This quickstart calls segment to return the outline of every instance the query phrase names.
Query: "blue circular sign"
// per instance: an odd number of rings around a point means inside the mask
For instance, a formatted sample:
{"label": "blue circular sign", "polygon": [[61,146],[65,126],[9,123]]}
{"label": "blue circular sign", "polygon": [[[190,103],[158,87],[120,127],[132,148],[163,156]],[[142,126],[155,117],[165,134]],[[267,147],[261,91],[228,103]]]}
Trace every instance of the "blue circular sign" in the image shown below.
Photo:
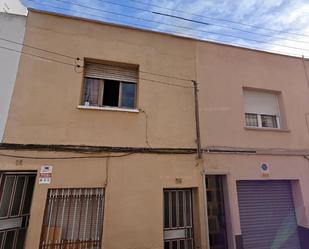
{"label": "blue circular sign", "polygon": [[264,163],[261,165],[261,169],[264,171],[267,171],[268,169],[268,165]]}

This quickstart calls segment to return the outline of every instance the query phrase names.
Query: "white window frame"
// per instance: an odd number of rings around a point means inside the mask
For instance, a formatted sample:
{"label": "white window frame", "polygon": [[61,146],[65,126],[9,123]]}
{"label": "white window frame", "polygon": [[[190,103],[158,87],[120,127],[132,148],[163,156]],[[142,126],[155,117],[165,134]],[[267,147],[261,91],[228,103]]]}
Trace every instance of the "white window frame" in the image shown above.
{"label": "white window frame", "polygon": [[[277,113],[278,114],[269,114],[256,112],[252,111],[246,112],[246,109],[245,112],[245,128],[252,128],[269,129],[273,129],[275,130],[282,129],[281,109],[280,106],[279,97],[280,93],[277,92],[265,91],[258,89],[244,88],[243,90],[245,95],[246,92],[250,93],[259,93],[264,94],[262,93],[269,94],[270,94],[276,97]],[[262,123],[262,116],[272,116],[276,117],[276,121],[277,127],[271,127],[263,126]],[[246,114],[256,115],[257,117],[257,126],[251,126],[247,125]],[[246,101],[245,103],[245,110],[246,108]]]}
{"label": "white window frame", "polygon": [[[245,113],[246,116],[246,114],[257,115],[257,118],[258,126],[248,126],[246,123],[246,117],[245,120],[245,127],[248,128],[256,128],[273,129],[281,129],[280,116],[276,115],[261,114],[255,113]],[[276,118],[277,127],[266,127],[262,125],[262,116],[275,116]]]}

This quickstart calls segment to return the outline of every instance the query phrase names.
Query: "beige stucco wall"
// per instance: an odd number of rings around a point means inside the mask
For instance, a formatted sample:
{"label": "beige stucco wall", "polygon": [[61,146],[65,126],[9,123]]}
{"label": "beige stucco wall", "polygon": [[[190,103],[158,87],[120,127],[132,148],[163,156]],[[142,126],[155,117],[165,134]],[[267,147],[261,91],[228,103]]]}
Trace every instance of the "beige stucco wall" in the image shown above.
{"label": "beige stucco wall", "polygon": [[[50,185],[40,185],[37,178],[33,197],[30,220],[25,249],[39,248],[39,243],[48,188],[66,188],[105,187],[104,223],[103,242],[104,247],[113,249],[134,248],[163,248],[163,188],[194,188],[196,197],[194,212],[197,219],[195,226],[197,243],[195,248],[206,248],[205,221],[203,206],[204,201],[202,175],[202,164],[196,166],[195,155],[131,155],[126,157],[109,159],[107,171],[107,159],[50,160],[34,160],[24,159],[22,165],[15,166],[16,159],[8,159],[1,156],[1,170],[16,170],[20,171],[33,170],[39,171],[41,166],[48,165],[53,166],[52,181]],[[21,155],[47,157],[60,157],[76,156],[76,154],[64,153],[53,153],[37,152],[17,152]],[[176,178],[182,178],[182,184],[176,184]],[[7,154],[14,154],[14,151],[8,151]],[[203,233],[200,239],[201,230]]]}
{"label": "beige stucco wall", "polygon": [[[101,24],[30,12],[27,24],[25,43],[75,57],[90,58],[127,63],[138,64],[141,71],[198,80],[199,86],[202,146],[217,146],[261,148],[307,149],[309,145],[305,114],[309,105],[308,89],[301,60],[293,58],[197,41]],[[235,181],[243,179],[286,179],[300,183],[294,192],[299,225],[309,227],[308,162],[301,156],[256,156],[218,154],[204,155],[204,160],[197,162],[195,155],[156,155],[137,154],[122,158],[114,158],[109,161],[108,178],[106,189],[105,216],[103,241],[104,247],[111,249],[163,248],[163,214],[162,201],[164,188],[193,188],[196,196],[196,248],[207,248],[207,229],[205,224],[203,174],[222,174],[227,176],[228,209],[230,213],[231,236],[241,234]],[[101,146],[146,147],[146,117],[144,113],[129,113],[78,109],[84,75],[74,71],[74,67],[23,55],[21,61],[8,120],[4,142],[9,143],[97,145]],[[138,86],[138,108],[145,111],[148,117],[148,137],[151,147],[195,148],[194,94],[192,88],[181,88],[140,80]],[[24,160],[22,166],[16,166],[15,160],[0,157],[0,170],[37,170],[43,165],[54,165],[52,185],[36,185],[27,240],[26,249],[38,248],[45,201],[48,188],[73,187],[103,187],[106,183],[106,159],[60,160]],[[283,107],[287,122],[287,129],[283,132],[244,130],[243,86],[281,91]],[[142,73],[140,77],[191,87],[191,83]],[[68,153],[24,152],[8,151],[13,154],[48,156],[68,156]],[[266,178],[262,177],[259,166],[263,162],[268,162],[272,173]],[[36,51],[31,51],[41,55],[74,64],[74,60]],[[176,184],[176,178],[183,178],[183,184]],[[232,237],[231,249],[235,245]]]}
{"label": "beige stucco wall", "polygon": [[[206,156],[204,162],[206,174],[221,174],[227,176],[228,186],[228,191],[229,207],[231,215],[231,221],[233,234],[236,235],[241,234],[241,231],[239,215],[237,191],[236,187],[237,181],[244,180],[289,180],[293,181],[292,187],[294,196],[294,202],[299,225],[306,227],[309,227],[309,199],[308,194],[309,184],[309,180],[308,176],[309,172],[308,160],[302,157],[288,156],[273,156],[251,155],[226,155],[212,154]],[[263,163],[267,163],[270,168],[270,172],[267,177],[262,174],[260,166]],[[298,187],[296,183],[300,185],[301,191]]]}
{"label": "beige stucco wall", "polygon": [[[301,59],[209,43],[111,26],[31,12],[28,19],[25,43],[75,57],[139,64],[141,80],[138,85],[138,108],[145,111],[148,117],[148,137],[152,147],[195,147],[194,101],[193,90],[189,88],[179,88],[145,80],[150,79],[192,87],[192,83],[143,73],[143,71],[189,79],[197,79],[199,84],[202,143],[205,146],[218,146],[272,148],[307,149],[309,145],[308,117],[309,89]],[[77,144],[117,146],[146,146],[146,119],[145,114],[111,112],[107,111],[92,111],[78,109],[83,81],[83,73],[74,72],[74,67],[26,55],[22,55],[6,132],[4,136],[4,142],[30,143]],[[283,120],[286,119],[284,132],[244,130],[244,109],[243,86],[281,92]],[[50,58],[73,64],[74,60],[24,48],[24,50]]]}
{"label": "beige stucco wall", "polygon": [[[14,143],[69,144],[78,144],[114,146],[128,146],[142,147],[146,146],[146,122],[144,114],[103,111],[93,111],[76,109],[80,102],[81,91],[83,82],[83,73],[76,73],[73,67],[29,56],[23,55],[14,93],[6,134],[4,136],[4,142]],[[100,59],[110,61],[138,64],[141,71],[175,76],[190,79],[195,79],[195,45],[193,41],[158,35],[153,36],[143,32],[130,30],[94,23],[35,13],[30,13],[27,23],[27,32],[25,38],[25,43],[75,57]],[[148,137],[152,147],[193,147],[195,143],[194,106],[193,89],[173,87],[141,79],[138,85],[138,108],[144,110],[148,117]],[[155,80],[192,86],[190,81],[186,82],[140,73],[140,77]],[[74,60],[55,56],[51,54],[34,51],[40,55],[74,64]]]}
{"label": "beige stucco wall", "polygon": [[[309,172],[308,161],[300,157],[243,155],[220,155],[216,154],[206,155],[203,161],[196,165],[195,155],[142,155],[138,154],[120,158],[100,159],[56,160],[36,160],[24,159],[21,165],[16,166],[16,159],[1,158],[1,170],[39,171],[41,166],[48,165],[53,166],[52,181],[50,185],[39,185],[37,177],[33,198],[30,221],[25,249],[38,248],[39,244],[44,211],[48,188],[64,188],[105,187],[103,246],[113,249],[125,248],[129,249],[138,248],[163,248],[163,188],[193,188],[195,196],[194,211],[196,248],[207,248],[207,227],[205,221],[203,179],[204,174],[213,174],[226,175],[227,186],[226,199],[228,223],[232,243],[229,247],[234,248],[234,236],[241,234],[236,184],[238,180],[291,180],[300,186],[301,192],[297,186],[293,187],[298,224],[305,227],[309,227],[309,199],[307,193],[309,186],[308,176]],[[34,152],[24,151],[16,153],[19,155],[47,157],[61,157],[76,156],[76,154],[68,153]],[[270,175],[265,177],[260,170],[261,162],[267,162],[270,167]],[[176,178],[182,178],[182,183],[176,183]],[[14,151],[7,151],[6,154],[14,154]]]}
{"label": "beige stucco wall", "polygon": [[[249,50],[245,49],[200,42],[198,45],[197,62],[198,82],[200,82],[200,97],[201,127],[202,138],[204,146],[219,146],[253,148],[266,148],[305,149],[309,149],[309,133],[307,123],[309,118],[305,115],[309,112],[309,82],[307,82],[302,60],[301,59]],[[281,112],[285,119],[286,126],[282,132],[277,131],[247,130],[244,127],[245,122],[244,111],[244,104],[243,87],[247,87],[280,92],[282,101],[281,106]],[[308,71],[309,73],[309,64],[306,60]]]}

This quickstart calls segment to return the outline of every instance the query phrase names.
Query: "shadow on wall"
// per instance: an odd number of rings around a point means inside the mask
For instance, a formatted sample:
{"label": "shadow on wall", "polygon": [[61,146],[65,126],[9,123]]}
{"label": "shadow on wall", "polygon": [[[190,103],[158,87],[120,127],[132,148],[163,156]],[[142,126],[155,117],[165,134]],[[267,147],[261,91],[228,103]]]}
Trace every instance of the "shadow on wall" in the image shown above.
{"label": "shadow on wall", "polygon": [[304,249],[308,249],[309,247],[309,228],[299,227],[298,228],[298,229],[300,237],[301,248]]}

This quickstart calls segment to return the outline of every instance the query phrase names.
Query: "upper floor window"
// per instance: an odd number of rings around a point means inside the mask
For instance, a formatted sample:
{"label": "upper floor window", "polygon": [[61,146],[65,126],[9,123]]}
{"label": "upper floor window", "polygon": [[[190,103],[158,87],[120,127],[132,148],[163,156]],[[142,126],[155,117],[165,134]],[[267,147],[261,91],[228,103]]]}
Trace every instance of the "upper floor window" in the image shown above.
{"label": "upper floor window", "polygon": [[83,105],[88,106],[105,107],[103,106],[110,107],[136,109],[136,100],[137,84],[138,72],[137,67],[129,66],[123,66],[103,64],[96,63],[90,62],[86,62],[85,69],[84,89],[83,94]]}
{"label": "upper floor window", "polygon": [[278,94],[260,91],[244,90],[245,104],[245,118],[246,126],[248,127],[271,128],[275,128],[279,129],[281,126],[280,121],[280,111],[278,99]]}

